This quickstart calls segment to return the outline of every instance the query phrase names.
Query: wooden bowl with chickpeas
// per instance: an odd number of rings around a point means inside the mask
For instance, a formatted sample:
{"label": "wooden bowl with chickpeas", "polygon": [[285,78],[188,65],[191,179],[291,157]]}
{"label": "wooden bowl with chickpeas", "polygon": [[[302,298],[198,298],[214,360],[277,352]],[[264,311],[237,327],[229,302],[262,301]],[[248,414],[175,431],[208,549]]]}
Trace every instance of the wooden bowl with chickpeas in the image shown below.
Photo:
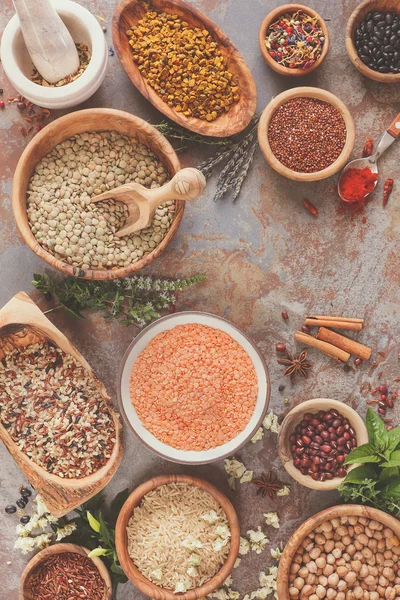
{"label": "wooden bowl with chickpeas", "polygon": [[386,513],[371,507],[360,505],[339,505],[321,511],[303,523],[293,534],[285,548],[279,563],[277,586],[279,600],[323,600],[398,600],[400,596],[400,521]]}

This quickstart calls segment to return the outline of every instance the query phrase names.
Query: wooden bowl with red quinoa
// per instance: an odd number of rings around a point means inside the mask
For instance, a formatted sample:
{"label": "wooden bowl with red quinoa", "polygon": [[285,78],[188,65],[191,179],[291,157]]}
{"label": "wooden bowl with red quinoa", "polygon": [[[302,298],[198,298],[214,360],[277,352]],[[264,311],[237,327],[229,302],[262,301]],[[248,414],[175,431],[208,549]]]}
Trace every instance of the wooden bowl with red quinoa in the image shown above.
{"label": "wooden bowl with red quinoa", "polygon": [[354,146],[355,138],[355,127],[351,114],[342,101],[333,94],[323,89],[311,87],[297,87],[286,91],[273,98],[262,113],[258,128],[258,139],[263,155],[272,168],[285,177],[296,181],[309,182],[328,178],[342,169],[348,161]]}
{"label": "wooden bowl with red quinoa", "polygon": [[243,332],[223,318],[202,312],[188,311],[166,316],[152,323],[137,336],[127,350],[119,373],[118,396],[121,410],[130,429],[150,449],[167,460],[183,464],[207,464],[231,456],[251,439],[261,425],[269,404],[270,386],[268,370],[263,357],[252,341],[247,338]]}

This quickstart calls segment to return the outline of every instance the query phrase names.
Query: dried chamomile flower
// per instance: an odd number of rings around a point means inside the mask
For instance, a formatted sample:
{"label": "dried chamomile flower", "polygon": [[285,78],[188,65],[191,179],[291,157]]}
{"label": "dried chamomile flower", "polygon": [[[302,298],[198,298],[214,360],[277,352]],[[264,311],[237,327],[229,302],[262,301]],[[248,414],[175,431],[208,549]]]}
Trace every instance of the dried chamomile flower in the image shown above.
{"label": "dried chamomile flower", "polygon": [[201,561],[201,559],[199,555],[194,553],[190,555],[189,559],[189,563],[194,566],[199,566]]}
{"label": "dried chamomile flower", "polygon": [[262,422],[264,428],[274,433],[279,433],[280,426],[278,420],[278,416],[274,414],[272,410],[271,410],[268,415],[264,418],[263,423]]}
{"label": "dried chamomile flower", "polygon": [[264,431],[262,427],[259,427],[259,428],[255,434],[251,439],[251,443],[255,443],[258,441],[262,440],[264,436]]}
{"label": "dried chamomile flower", "polygon": [[269,541],[266,535],[261,531],[261,527],[259,525],[256,531],[250,529],[247,533],[249,537],[251,550],[256,552],[258,555],[262,552],[265,546]]}
{"label": "dried chamomile flower", "polygon": [[219,518],[215,510],[210,510],[210,511],[200,516],[200,519],[205,521],[208,523],[212,524],[216,522]]}
{"label": "dried chamomile flower", "polygon": [[239,552],[241,555],[245,555],[249,553],[250,549],[250,542],[246,538],[240,537],[240,543]]}
{"label": "dried chamomile flower", "polygon": [[202,543],[198,540],[191,534],[189,534],[187,538],[185,538],[182,542],[182,546],[192,551],[196,549],[197,548],[202,548]]}
{"label": "dried chamomile flower", "polygon": [[238,568],[241,562],[241,558],[237,558],[234,564],[234,568],[233,566],[234,569]]}
{"label": "dried chamomile flower", "polygon": [[219,588],[207,596],[213,598],[214,598],[217,600],[228,600],[228,592],[227,590],[223,588]]}
{"label": "dried chamomile flower", "polygon": [[264,513],[263,517],[264,516],[266,520],[266,524],[278,529],[280,525],[279,524],[279,517],[277,513],[275,512],[267,512],[269,513]]}
{"label": "dried chamomile flower", "polygon": [[233,579],[231,573],[225,580],[222,585],[228,588],[233,584]]}
{"label": "dried chamomile flower", "polygon": [[56,531],[56,542],[60,541],[66,537],[70,535],[75,531],[77,527],[75,523],[73,522],[68,524],[61,528],[57,528]]}
{"label": "dried chamomile flower", "polygon": [[196,567],[194,566],[190,566],[186,571],[188,575],[192,577],[196,577],[198,575],[198,571]]}
{"label": "dried chamomile flower", "polygon": [[153,578],[157,580],[161,580],[163,575],[162,570],[163,569],[159,568],[151,572],[152,579]]}
{"label": "dried chamomile flower", "polygon": [[175,586],[174,593],[181,593],[185,592],[190,588],[191,584],[189,580],[185,579],[180,579],[182,580],[178,580]]}
{"label": "dried chamomile flower", "polygon": [[285,485],[279,491],[278,490],[276,495],[281,497],[284,496],[288,496],[290,493],[290,487]]}
{"label": "dried chamomile flower", "polygon": [[236,479],[240,479],[240,483],[245,483],[251,481],[253,476],[253,472],[247,470],[244,464],[234,458],[232,459],[225,459],[224,463],[224,467],[229,476],[228,483],[232,489],[235,489]]}
{"label": "dried chamomile flower", "polygon": [[271,548],[271,550],[270,550],[272,558],[279,561],[283,553],[283,552],[282,548],[278,547],[276,548]]}
{"label": "dried chamomile flower", "polygon": [[240,596],[240,593],[237,591],[233,591],[235,590],[228,589],[228,596],[229,600],[238,600]]}
{"label": "dried chamomile flower", "polygon": [[240,483],[244,483],[251,482],[253,478],[253,471],[246,470],[242,477],[240,479]]}

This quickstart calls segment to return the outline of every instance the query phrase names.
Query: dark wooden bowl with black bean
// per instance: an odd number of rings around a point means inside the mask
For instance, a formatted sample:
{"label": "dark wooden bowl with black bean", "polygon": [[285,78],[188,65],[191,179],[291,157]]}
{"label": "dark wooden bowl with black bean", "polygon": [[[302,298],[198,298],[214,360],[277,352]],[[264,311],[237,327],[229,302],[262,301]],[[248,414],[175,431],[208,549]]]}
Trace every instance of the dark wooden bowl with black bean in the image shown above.
{"label": "dark wooden bowl with black bean", "polygon": [[400,82],[400,2],[396,0],[366,0],[354,10],[347,24],[346,37],[346,48],[353,65],[364,75],[370,79],[384,83],[393,83]]}

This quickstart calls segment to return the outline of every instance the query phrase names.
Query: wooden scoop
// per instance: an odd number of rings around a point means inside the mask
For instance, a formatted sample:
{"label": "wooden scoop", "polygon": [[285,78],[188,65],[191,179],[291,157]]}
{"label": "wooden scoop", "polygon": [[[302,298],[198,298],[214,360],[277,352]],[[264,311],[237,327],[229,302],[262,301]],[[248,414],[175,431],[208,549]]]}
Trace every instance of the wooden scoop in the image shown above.
{"label": "wooden scoop", "polygon": [[96,202],[111,199],[125,203],[127,205],[129,213],[128,218],[124,226],[115,235],[121,237],[148,227],[152,222],[157,207],[171,200],[193,200],[198,198],[204,192],[206,185],[206,180],[203,174],[195,168],[186,168],[178,171],[172,179],[160,188],[149,189],[137,183],[129,183],[103,193],[92,198],[90,202]]}

